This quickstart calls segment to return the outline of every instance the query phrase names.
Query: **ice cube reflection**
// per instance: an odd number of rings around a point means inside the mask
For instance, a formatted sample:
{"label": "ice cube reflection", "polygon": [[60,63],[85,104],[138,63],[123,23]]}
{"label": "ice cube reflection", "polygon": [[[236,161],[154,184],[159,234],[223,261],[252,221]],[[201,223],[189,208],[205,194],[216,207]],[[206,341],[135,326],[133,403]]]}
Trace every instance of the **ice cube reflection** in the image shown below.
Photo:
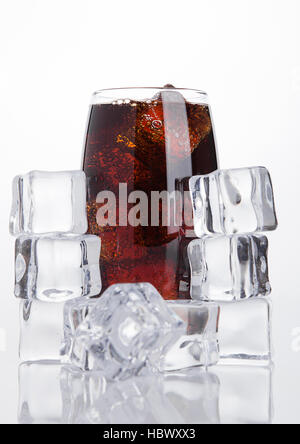
{"label": "ice cube reflection", "polygon": [[216,366],[207,371],[197,368],[157,376],[146,375],[119,382],[107,382],[100,373],[86,373],[58,363],[54,361],[22,363],[19,370],[19,408],[18,419],[21,424],[178,424],[225,424],[229,423],[254,424],[268,424],[272,422],[273,413],[272,402],[272,368],[267,368],[228,366]]}

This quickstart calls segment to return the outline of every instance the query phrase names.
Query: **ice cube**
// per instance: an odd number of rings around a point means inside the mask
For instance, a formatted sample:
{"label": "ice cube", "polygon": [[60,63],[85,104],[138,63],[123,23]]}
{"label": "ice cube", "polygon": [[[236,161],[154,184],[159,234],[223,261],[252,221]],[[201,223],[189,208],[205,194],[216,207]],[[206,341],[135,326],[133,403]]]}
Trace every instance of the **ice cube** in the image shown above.
{"label": "ice cube", "polygon": [[20,331],[19,354],[21,361],[60,360],[63,352],[62,346],[64,342],[64,330],[63,315],[64,303],[50,303],[38,301],[20,301]]}
{"label": "ice cube", "polygon": [[[137,107],[137,114],[135,139],[137,143],[136,154],[148,164],[154,158],[156,162],[162,160],[166,154],[170,162],[181,160],[181,170],[183,170],[182,164],[190,170],[191,166],[187,159],[212,132],[212,124],[209,107],[206,103],[200,104],[187,102],[184,97],[177,89],[165,88],[151,100],[147,100],[139,103]],[[152,146],[161,148],[146,150],[147,146]],[[159,168],[161,164],[159,162],[156,167]]]}
{"label": "ice cube", "polygon": [[98,295],[101,290],[101,279],[99,265],[100,249],[101,243],[99,237],[91,235],[60,235],[55,234],[42,236],[20,236],[16,241],[15,256],[16,260],[15,275],[15,296],[19,298],[58,302],[84,296],[91,296]]}
{"label": "ice cube", "polygon": [[193,204],[195,233],[199,237],[211,234],[224,234],[247,233],[274,230],[277,226],[277,222],[275,210],[272,185],[269,173],[265,167],[254,167],[229,170],[219,170],[208,175],[195,176],[190,179],[190,188]]}
{"label": "ice cube", "polygon": [[164,354],[168,348],[172,346],[183,333],[185,328],[183,322],[168,306],[153,286],[147,283],[127,284],[114,285],[108,288],[98,301],[96,305],[76,330],[70,357],[71,362],[83,370],[103,371],[108,379],[121,379],[137,374],[145,367],[150,356],[155,353]]}
{"label": "ice cube", "polygon": [[63,354],[66,356],[65,361],[72,350],[73,341],[76,330],[81,323],[85,320],[87,316],[97,303],[99,299],[95,298],[82,297],[84,298],[79,298],[66,302],[64,306],[64,335]]}
{"label": "ice cube", "polygon": [[10,231],[12,235],[29,234],[43,234],[52,232],[84,234],[87,230],[86,203],[86,179],[84,171],[74,171],[52,172],[33,171],[22,176],[17,176],[13,182],[13,200],[10,221]]}
{"label": "ice cube", "polygon": [[235,302],[220,302],[220,310],[219,331],[218,335],[220,351],[220,364],[235,364],[239,365],[243,364],[248,365],[252,364],[266,366],[272,363],[271,321],[271,304],[267,297]]}
{"label": "ice cube", "polygon": [[218,300],[228,301],[244,299],[269,294],[271,290],[268,274],[268,241],[266,237],[261,235],[235,235],[231,236],[226,236],[206,237],[192,241],[188,247],[188,253],[191,271],[191,297],[196,300],[209,300],[213,301]]}
{"label": "ice cube", "polygon": [[173,346],[166,351],[166,353],[153,357],[159,361],[159,366],[161,371],[172,371],[197,366],[202,366],[206,367],[217,364],[219,357],[218,342],[217,337],[219,313],[219,305],[212,303],[203,303],[187,300],[180,301],[168,301],[167,304],[186,325],[185,331]]}
{"label": "ice cube", "polygon": [[20,365],[19,370],[19,397],[18,420],[20,424],[63,424],[63,401],[60,386],[60,380],[61,366],[56,361],[48,362],[25,363]]}

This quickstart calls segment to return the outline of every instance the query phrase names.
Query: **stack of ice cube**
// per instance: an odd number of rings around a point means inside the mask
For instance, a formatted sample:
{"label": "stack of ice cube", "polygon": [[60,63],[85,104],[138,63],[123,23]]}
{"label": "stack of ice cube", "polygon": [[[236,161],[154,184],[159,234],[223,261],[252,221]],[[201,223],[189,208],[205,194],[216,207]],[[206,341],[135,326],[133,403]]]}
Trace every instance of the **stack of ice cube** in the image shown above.
{"label": "stack of ice cube", "polygon": [[208,175],[191,177],[189,183],[193,204],[195,239],[189,243],[188,252],[191,271],[191,300],[165,302],[153,286],[147,283],[114,285],[106,290],[99,300],[92,297],[101,293],[101,281],[99,265],[100,237],[85,234],[87,230],[86,207],[86,177],[81,171],[51,173],[35,172],[15,178],[13,188],[13,204],[10,227],[12,234],[16,236],[15,275],[15,296],[21,299],[20,308],[21,319],[20,356],[23,361],[58,360],[78,367],[83,371],[99,371],[108,379],[122,379],[142,373],[144,369],[164,371],[200,366],[207,367],[222,362],[238,362],[242,359],[269,363],[271,359],[270,330],[271,306],[267,296],[271,290],[268,274],[268,239],[260,232],[275,229],[277,225],[271,180],[268,171],[263,167],[236,170],[218,171]]}
{"label": "stack of ice cube", "polygon": [[271,361],[270,315],[271,307],[268,297],[271,291],[268,274],[268,239],[262,232],[276,229],[277,224],[271,179],[267,169],[261,167],[227,170],[218,170],[210,174],[190,178],[189,184],[193,207],[195,239],[188,245],[188,253],[191,271],[191,296],[193,300],[206,302],[217,301],[220,306],[219,335],[220,359],[226,363],[233,362],[242,363],[241,359],[254,361],[266,364]]}
{"label": "stack of ice cube", "polygon": [[147,283],[118,285],[110,287],[100,298],[93,298],[101,293],[101,282],[99,265],[100,249],[100,240],[98,236],[84,234],[87,230],[86,201],[86,177],[82,171],[52,173],[44,172],[33,172],[16,178],[13,183],[13,203],[10,225],[11,234],[17,236],[15,250],[15,296],[21,299],[20,310],[20,357],[22,361],[60,361],[74,365],[84,371],[100,371],[107,379],[123,379],[147,370],[158,370],[159,365],[163,365],[164,358],[188,328],[183,320],[169,307],[153,286]]}
{"label": "stack of ice cube", "polygon": [[96,236],[85,234],[87,230],[86,203],[86,178],[83,171],[48,172],[34,171],[14,179],[13,186],[13,202],[10,223],[10,233],[17,237],[15,245],[15,296],[21,299],[21,326],[20,355],[22,359],[28,361],[57,358],[63,326],[63,306],[65,301],[81,297],[90,297],[99,295],[101,288],[101,281],[99,265],[100,247],[100,239]]}

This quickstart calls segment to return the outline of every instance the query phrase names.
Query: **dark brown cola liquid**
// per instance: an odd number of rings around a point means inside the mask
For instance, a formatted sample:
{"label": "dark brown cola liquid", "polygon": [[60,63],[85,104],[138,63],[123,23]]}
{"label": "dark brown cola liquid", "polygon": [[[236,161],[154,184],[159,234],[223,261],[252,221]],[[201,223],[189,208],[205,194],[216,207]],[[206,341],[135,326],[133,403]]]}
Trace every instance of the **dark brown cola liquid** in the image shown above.
{"label": "dark brown cola liquid", "polygon": [[[146,102],[137,102],[126,100],[111,104],[92,105],[88,126],[83,168],[87,176],[88,184],[88,210],[89,233],[99,235],[102,241],[101,260],[101,271],[104,291],[108,286],[117,283],[149,282],[154,285],[165,299],[189,298],[189,268],[186,253],[187,245],[191,239],[186,237],[186,227],[171,223],[167,227],[163,219],[167,209],[163,200],[159,201],[158,226],[151,225],[151,218],[153,211],[151,204],[151,192],[174,191],[179,188],[180,179],[194,175],[210,173],[218,168],[212,123],[208,106],[204,105],[186,103],[183,99],[173,100],[162,95]],[[133,191],[138,191],[148,198],[147,210],[148,216],[148,226],[125,224],[130,214],[134,214],[139,220],[141,213],[133,210],[140,199],[132,199],[128,204],[127,199]],[[115,219],[114,226],[103,224],[99,214],[104,205],[107,210],[107,216],[110,222]],[[116,212],[113,199],[99,199],[99,193],[105,191],[113,192],[116,199]],[[127,185],[127,196],[119,196],[119,183]],[[142,222],[145,224],[145,214]]]}

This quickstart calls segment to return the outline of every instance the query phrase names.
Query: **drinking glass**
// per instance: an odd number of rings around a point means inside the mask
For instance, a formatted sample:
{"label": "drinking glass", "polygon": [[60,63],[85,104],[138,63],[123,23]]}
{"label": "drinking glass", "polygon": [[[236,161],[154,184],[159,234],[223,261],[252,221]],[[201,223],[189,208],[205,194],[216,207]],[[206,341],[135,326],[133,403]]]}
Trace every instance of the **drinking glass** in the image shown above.
{"label": "drinking glass", "polygon": [[187,245],[193,237],[192,220],[188,225],[183,209],[187,200],[190,207],[188,188],[183,190],[184,179],[193,175],[210,173],[218,168],[215,139],[210,109],[206,93],[197,90],[179,89],[167,85],[162,88],[127,88],[104,90],[94,93],[89,114],[83,162],[83,169],[87,176],[88,199],[87,208],[90,233],[100,236],[102,241],[101,266],[103,290],[116,283],[151,282],[165,299],[189,298],[189,269],[186,254]]}

